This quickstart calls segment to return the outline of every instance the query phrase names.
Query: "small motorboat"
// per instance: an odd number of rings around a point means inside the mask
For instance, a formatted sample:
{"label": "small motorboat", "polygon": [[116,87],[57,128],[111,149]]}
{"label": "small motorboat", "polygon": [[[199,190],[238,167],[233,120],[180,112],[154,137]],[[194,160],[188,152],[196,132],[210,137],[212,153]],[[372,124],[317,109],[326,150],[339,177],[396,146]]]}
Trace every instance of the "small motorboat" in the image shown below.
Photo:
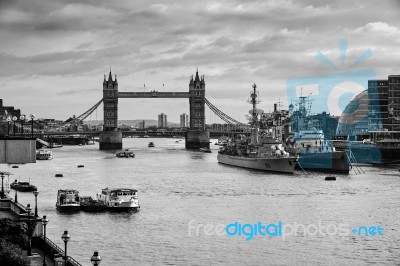
{"label": "small motorboat", "polygon": [[155,144],[153,142],[149,142],[148,147],[155,147]]}
{"label": "small motorboat", "polygon": [[63,177],[63,174],[58,173],[54,175],[56,176],[54,177]]}
{"label": "small motorboat", "polygon": [[18,182],[16,179],[14,182],[10,184],[10,187],[15,190],[22,192],[29,192],[36,191],[37,189],[37,187],[31,184],[29,183],[31,182]]}
{"label": "small motorboat", "polygon": [[131,150],[127,149],[126,150],[117,152],[116,155],[116,157],[121,158],[126,158],[130,157],[134,158],[135,157],[135,153]]}
{"label": "small motorboat", "polygon": [[79,165],[76,167],[81,168],[85,167],[83,166],[85,165]]}
{"label": "small motorboat", "polygon": [[199,151],[207,153],[212,153],[212,151],[208,148],[199,148]]}
{"label": "small motorboat", "polygon": [[12,168],[19,168],[19,166],[17,165],[13,165]]}

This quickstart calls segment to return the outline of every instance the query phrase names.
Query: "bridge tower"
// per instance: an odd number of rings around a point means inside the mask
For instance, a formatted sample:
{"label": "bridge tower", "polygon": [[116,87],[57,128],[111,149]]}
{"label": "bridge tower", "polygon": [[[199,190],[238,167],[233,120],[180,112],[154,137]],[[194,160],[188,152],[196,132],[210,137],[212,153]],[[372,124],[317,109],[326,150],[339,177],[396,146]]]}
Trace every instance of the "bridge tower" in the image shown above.
{"label": "bridge tower", "polygon": [[104,117],[103,130],[100,134],[99,139],[99,146],[100,150],[122,149],[122,132],[118,130],[118,84],[116,75],[113,82],[111,71],[110,69],[108,80],[106,80],[106,75],[104,75],[103,88],[103,99]]}
{"label": "bridge tower", "polygon": [[206,130],[205,125],[205,80],[203,74],[200,78],[197,69],[195,79],[192,74],[189,85],[189,90],[190,98],[189,96],[190,118],[190,126],[187,132],[186,137],[186,149],[196,149],[200,148],[205,147],[209,148],[209,131]]}

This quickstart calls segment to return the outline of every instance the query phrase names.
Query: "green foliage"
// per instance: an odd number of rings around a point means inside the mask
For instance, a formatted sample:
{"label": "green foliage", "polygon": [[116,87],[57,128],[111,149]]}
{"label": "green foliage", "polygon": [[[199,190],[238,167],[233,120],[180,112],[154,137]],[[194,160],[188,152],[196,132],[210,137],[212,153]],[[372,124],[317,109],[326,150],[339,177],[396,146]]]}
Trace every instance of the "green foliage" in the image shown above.
{"label": "green foliage", "polygon": [[0,219],[0,239],[4,240],[11,243],[18,245],[23,248],[27,248],[28,244],[27,227],[25,223],[20,223],[8,218],[3,218],[5,219]]}
{"label": "green foliage", "polygon": [[30,261],[26,255],[24,254],[22,249],[18,245],[8,242],[4,239],[0,238],[0,265],[17,266],[28,266],[30,265]]}

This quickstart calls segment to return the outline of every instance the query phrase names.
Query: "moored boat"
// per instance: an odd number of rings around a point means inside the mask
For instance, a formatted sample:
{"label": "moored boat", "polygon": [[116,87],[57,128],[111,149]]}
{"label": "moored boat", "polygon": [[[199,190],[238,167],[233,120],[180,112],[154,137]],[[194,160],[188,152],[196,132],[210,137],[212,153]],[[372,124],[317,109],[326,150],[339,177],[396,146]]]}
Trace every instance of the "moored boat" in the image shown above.
{"label": "moored boat", "polygon": [[149,142],[148,147],[155,147],[155,144],[153,142]]}
{"label": "moored boat", "polygon": [[116,156],[120,158],[129,158],[129,157],[133,158],[135,157],[135,153],[132,150],[126,149],[124,151],[120,151],[116,153]]}
{"label": "moored boat", "polygon": [[80,205],[82,210],[88,212],[102,212],[106,210],[106,205],[105,207],[104,202],[101,202],[98,200],[93,199],[91,196],[82,196],[84,197],[80,197]]}
{"label": "moored boat", "polygon": [[63,212],[75,212],[80,210],[80,200],[79,193],[77,190],[71,189],[61,189],[59,190],[58,190],[56,206],[57,210]]}
{"label": "moored boat", "polygon": [[98,199],[100,203],[104,204],[107,210],[112,211],[136,211],[140,209],[138,198],[138,192],[136,189],[124,188],[106,188],[102,190],[101,194],[98,195]]}
{"label": "moored boat", "polygon": [[37,151],[36,152],[36,160],[49,160],[53,159],[52,151],[44,150],[39,150]]}
{"label": "moored boat", "polygon": [[29,182],[18,182],[16,179],[14,182],[10,184],[10,187],[15,190],[22,192],[29,192],[36,191],[37,189],[37,187],[33,185]]}
{"label": "moored boat", "polygon": [[322,130],[311,129],[313,130],[302,130],[299,132],[294,132],[294,137],[289,139],[286,144],[287,146],[287,150],[294,154],[298,154],[299,158],[297,167],[301,169],[314,170],[333,172],[349,173],[351,167],[349,161],[348,157],[345,151],[338,151],[332,146],[330,142],[326,141]]}
{"label": "moored boat", "polygon": [[250,102],[253,108],[248,112],[252,115],[249,118],[251,130],[250,139],[244,135],[238,135],[236,139],[228,140],[227,143],[222,145],[217,157],[219,163],[231,165],[246,168],[283,173],[293,173],[296,165],[297,158],[296,156],[292,156],[284,150],[280,141],[271,135],[272,130],[268,131],[268,130],[260,134],[259,129],[259,124],[258,115],[263,112],[257,108],[257,101],[258,93],[256,90],[256,86],[254,83],[253,88],[250,94]]}
{"label": "moored boat", "polygon": [[338,150],[344,151],[352,157],[353,163],[358,164],[370,164],[374,165],[395,164],[400,164],[400,131],[371,131],[366,133],[363,135],[357,136],[357,140],[352,141],[348,140],[340,140],[340,139],[332,141],[333,146]]}
{"label": "moored boat", "polygon": [[349,173],[351,168],[349,159],[346,152],[336,150],[332,143],[326,140],[324,132],[318,125],[313,124],[312,118],[308,115],[312,107],[311,102],[307,97],[300,96],[296,103],[298,110],[294,110],[293,103],[289,107],[290,119],[292,131],[285,141],[288,150],[293,154],[299,155],[299,158],[297,166],[300,169],[314,170],[332,172],[336,172]]}

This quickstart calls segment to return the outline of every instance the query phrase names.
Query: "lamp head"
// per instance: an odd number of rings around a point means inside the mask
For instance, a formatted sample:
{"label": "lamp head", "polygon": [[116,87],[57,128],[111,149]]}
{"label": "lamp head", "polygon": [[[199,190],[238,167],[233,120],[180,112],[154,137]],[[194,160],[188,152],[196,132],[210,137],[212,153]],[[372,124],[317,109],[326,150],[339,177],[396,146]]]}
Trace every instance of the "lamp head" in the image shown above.
{"label": "lamp head", "polygon": [[33,191],[34,196],[36,197],[39,193],[36,189],[35,191]]}
{"label": "lamp head", "polygon": [[21,115],[20,118],[20,120],[24,120],[25,119],[25,115]]}
{"label": "lamp head", "polygon": [[14,115],[12,118],[13,121],[16,121],[17,119],[16,115],[15,117]]}
{"label": "lamp head", "polygon": [[47,225],[49,221],[45,215],[44,215],[41,222],[42,222],[43,225]]}
{"label": "lamp head", "polygon": [[27,209],[28,215],[30,213],[32,209],[31,210],[30,204],[27,204],[26,211]]}
{"label": "lamp head", "polygon": [[62,236],[61,235],[62,240],[66,243],[69,241],[70,237],[70,235],[69,235],[67,230],[65,230]]}
{"label": "lamp head", "polygon": [[90,260],[93,265],[99,265],[101,261],[101,257],[98,255],[98,251],[94,251],[94,255],[90,258],[92,259]]}
{"label": "lamp head", "polygon": [[36,117],[35,116],[34,114],[31,114],[30,117],[32,120]]}

